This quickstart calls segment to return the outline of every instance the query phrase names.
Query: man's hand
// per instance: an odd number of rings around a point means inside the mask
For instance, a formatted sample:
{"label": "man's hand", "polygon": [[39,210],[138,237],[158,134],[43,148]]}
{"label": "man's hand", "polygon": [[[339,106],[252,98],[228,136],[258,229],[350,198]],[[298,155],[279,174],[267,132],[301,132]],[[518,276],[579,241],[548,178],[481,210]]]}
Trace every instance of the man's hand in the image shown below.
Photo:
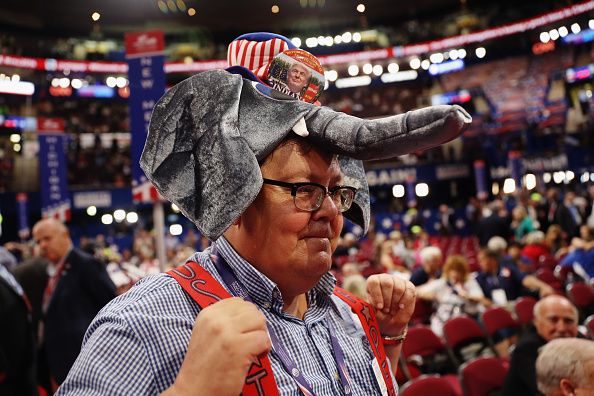
{"label": "man's hand", "polygon": [[369,303],[374,307],[378,321],[380,331],[383,336],[398,336],[404,331],[414,310],[416,295],[415,286],[410,282],[389,274],[371,275],[367,280],[366,287]]}
{"label": "man's hand", "polygon": [[186,355],[180,370],[173,385],[161,395],[209,395],[236,396],[241,393],[245,378],[251,363],[260,355],[269,351],[271,346],[264,315],[254,305],[239,298],[229,298],[216,303],[202,310],[197,317],[194,326]]}

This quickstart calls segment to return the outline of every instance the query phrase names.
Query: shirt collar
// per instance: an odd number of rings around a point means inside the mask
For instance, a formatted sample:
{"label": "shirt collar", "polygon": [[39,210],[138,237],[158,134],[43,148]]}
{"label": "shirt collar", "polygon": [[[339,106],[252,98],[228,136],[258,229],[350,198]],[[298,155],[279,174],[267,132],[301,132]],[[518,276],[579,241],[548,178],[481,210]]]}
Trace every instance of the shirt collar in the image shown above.
{"label": "shirt collar", "polygon": [[[275,311],[282,312],[283,304],[281,292],[276,283],[274,282],[241,257],[224,237],[221,237],[213,243],[213,254],[219,254],[225,260],[252,300],[258,305],[266,309],[270,308]],[[308,292],[308,300],[310,305],[310,309],[319,306],[329,306],[330,299],[337,281],[334,276],[328,272],[322,276],[320,280],[313,289]]]}

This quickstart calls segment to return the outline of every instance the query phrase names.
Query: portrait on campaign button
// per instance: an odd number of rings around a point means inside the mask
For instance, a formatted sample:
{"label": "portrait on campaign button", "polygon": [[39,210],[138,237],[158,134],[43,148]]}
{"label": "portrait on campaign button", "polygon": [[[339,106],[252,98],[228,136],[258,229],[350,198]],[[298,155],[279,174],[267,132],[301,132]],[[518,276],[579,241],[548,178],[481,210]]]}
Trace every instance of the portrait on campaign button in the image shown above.
{"label": "portrait on campaign button", "polygon": [[269,67],[268,74],[268,83],[276,90],[291,97],[311,103],[315,103],[324,88],[325,82],[324,72],[320,63],[316,57],[306,51],[299,49],[289,49],[277,55],[272,61]]}

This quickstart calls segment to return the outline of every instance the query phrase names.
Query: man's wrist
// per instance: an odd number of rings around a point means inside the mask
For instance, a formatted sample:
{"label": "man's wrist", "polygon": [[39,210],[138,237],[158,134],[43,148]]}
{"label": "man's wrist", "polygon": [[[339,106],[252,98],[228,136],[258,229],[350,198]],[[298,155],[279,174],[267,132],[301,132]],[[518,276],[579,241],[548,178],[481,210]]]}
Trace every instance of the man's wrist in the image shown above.
{"label": "man's wrist", "polygon": [[384,344],[389,346],[394,345],[398,345],[402,343],[405,339],[407,335],[408,329],[406,325],[403,330],[399,332],[395,335],[382,335],[382,339]]}

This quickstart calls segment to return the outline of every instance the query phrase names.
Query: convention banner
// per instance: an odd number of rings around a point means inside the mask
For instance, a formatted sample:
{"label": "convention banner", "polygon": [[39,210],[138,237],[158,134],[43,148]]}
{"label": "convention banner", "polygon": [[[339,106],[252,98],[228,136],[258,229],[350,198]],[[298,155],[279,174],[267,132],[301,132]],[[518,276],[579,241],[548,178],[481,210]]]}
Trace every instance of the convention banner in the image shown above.
{"label": "convention banner", "polygon": [[481,160],[476,160],[474,163],[474,171],[476,187],[477,194],[477,198],[481,200],[486,200],[488,196],[487,183],[485,162]]}
{"label": "convention banner", "polygon": [[27,205],[28,201],[28,197],[26,193],[18,193],[16,196],[17,206],[18,228],[18,235],[21,240],[26,240],[30,237],[30,232],[28,214]]}
{"label": "convention banner", "polygon": [[146,139],[151,113],[157,101],[165,93],[164,48],[164,36],[162,31],[126,33],[125,38],[126,54],[130,92],[129,103],[131,138],[131,151],[133,167],[132,174],[132,193],[134,202],[153,202],[158,199],[158,194],[154,187],[146,177],[140,166],[139,162]]}
{"label": "convention banner", "polygon": [[508,161],[509,159],[508,168],[509,166],[511,176],[514,180],[516,185],[516,189],[521,189],[522,187],[523,164],[520,151],[510,151],[508,155]]}
{"label": "convention banner", "polygon": [[416,207],[417,202],[416,200],[415,183],[416,179],[411,176],[410,176],[406,178],[406,189],[407,201],[408,207]]}
{"label": "convention banner", "polygon": [[67,182],[67,166],[65,152],[66,136],[64,133],[64,120],[57,118],[38,118],[39,156],[41,187],[41,211],[43,217],[52,217],[65,222],[70,220],[71,213],[71,206]]}

